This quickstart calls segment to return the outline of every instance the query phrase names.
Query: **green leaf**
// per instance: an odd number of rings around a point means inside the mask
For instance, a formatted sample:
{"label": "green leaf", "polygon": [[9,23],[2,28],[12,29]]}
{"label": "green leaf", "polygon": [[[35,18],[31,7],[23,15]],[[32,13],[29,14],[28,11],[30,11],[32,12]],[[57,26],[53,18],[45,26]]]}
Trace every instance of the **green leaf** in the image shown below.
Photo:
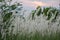
{"label": "green leaf", "polygon": [[39,9],[41,7],[39,6],[35,9]]}
{"label": "green leaf", "polygon": [[57,11],[54,18],[53,17],[52,22],[56,22],[57,17],[59,14],[59,12]]}
{"label": "green leaf", "polygon": [[3,0],[0,0],[1,3]]}
{"label": "green leaf", "polygon": [[56,10],[57,11],[56,9],[52,9],[51,13],[52,12],[54,15]]}
{"label": "green leaf", "polygon": [[12,14],[12,12],[5,14],[5,16],[3,18],[3,22],[6,22],[9,18],[10,20],[10,18]]}
{"label": "green leaf", "polygon": [[41,13],[42,11],[42,9],[41,8],[40,8],[37,14],[38,17]]}
{"label": "green leaf", "polygon": [[47,16],[47,13],[49,9],[52,9],[49,7],[45,8],[43,10],[44,15]]}
{"label": "green leaf", "polygon": [[52,16],[51,12],[50,14],[49,12],[47,20],[51,20],[50,19]]}
{"label": "green leaf", "polygon": [[13,11],[14,10],[16,9],[16,5],[12,5],[11,7]]}
{"label": "green leaf", "polygon": [[32,19],[34,19],[34,17],[36,10],[33,10],[32,13]]}

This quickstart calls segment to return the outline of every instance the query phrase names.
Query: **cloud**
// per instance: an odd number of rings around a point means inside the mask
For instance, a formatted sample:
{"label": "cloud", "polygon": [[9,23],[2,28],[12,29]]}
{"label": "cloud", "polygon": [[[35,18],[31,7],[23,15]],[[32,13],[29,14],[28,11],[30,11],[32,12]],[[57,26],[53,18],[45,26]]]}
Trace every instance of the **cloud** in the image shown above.
{"label": "cloud", "polygon": [[23,5],[35,7],[38,6],[55,6],[59,5],[59,0],[54,0],[56,1],[52,0],[17,0],[19,1],[17,2],[22,1]]}
{"label": "cloud", "polygon": [[32,3],[36,6],[46,6],[47,4],[43,2],[35,1]]}
{"label": "cloud", "polygon": [[23,1],[25,0],[19,0],[22,1],[23,5],[33,7],[41,6],[45,6],[47,4],[39,1],[35,1],[27,0]]}
{"label": "cloud", "polygon": [[31,10],[29,9],[34,9],[38,6],[46,7],[49,6],[58,7],[60,2],[58,1],[60,0],[15,0],[20,3],[21,1],[23,5],[23,8],[27,9]]}

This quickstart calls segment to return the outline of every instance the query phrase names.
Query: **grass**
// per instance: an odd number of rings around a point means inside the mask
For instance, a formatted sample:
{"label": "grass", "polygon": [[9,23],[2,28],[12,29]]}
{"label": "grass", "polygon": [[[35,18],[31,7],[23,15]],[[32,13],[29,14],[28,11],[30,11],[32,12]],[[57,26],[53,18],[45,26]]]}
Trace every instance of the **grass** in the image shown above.
{"label": "grass", "polygon": [[[56,33],[51,32],[49,35],[49,32],[45,31],[47,32],[42,33],[36,30],[35,32],[29,32],[31,33],[26,32],[22,33],[22,32],[15,34],[9,35],[11,36],[8,35],[6,36],[6,40],[60,40],[60,32],[58,31],[56,31]],[[4,40],[5,38],[3,39]]]}

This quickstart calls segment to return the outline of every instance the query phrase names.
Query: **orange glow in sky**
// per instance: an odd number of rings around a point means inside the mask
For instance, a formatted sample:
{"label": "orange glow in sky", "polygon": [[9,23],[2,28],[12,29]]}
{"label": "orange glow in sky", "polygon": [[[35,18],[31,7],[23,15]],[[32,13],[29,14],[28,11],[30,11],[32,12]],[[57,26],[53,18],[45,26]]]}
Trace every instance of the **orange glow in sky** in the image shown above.
{"label": "orange glow in sky", "polygon": [[17,0],[19,1],[17,2],[22,1],[24,6],[25,3],[25,5],[30,6],[35,6],[33,7],[40,6],[56,6],[60,3],[59,0],[49,0],[45,1],[45,0],[40,1],[36,0],[32,1],[34,0]]}
{"label": "orange glow in sky", "polygon": [[28,8],[36,8],[38,6],[46,7],[49,6],[58,7],[60,2],[60,0],[38,0],[40,1],[36,0],[17,0],[18,2],[22,2],[23,6],[23,7]]}
{"label": "orange glow in sky", "polygon": [[34,7],[41,6],[47,6],[47,4],[42,2],[35,1],[32,3],[36,6]]}

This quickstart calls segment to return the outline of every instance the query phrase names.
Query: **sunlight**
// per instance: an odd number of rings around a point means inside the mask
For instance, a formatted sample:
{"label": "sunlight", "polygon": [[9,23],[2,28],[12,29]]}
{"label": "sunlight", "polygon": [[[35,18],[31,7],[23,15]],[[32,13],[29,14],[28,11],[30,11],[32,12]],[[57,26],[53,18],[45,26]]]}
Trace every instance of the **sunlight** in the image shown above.
{"label": "sunlight", "polygon": [[43,2],[34,1],[33,3],[36,7],[39,6],[47,6],[47,4]]}

